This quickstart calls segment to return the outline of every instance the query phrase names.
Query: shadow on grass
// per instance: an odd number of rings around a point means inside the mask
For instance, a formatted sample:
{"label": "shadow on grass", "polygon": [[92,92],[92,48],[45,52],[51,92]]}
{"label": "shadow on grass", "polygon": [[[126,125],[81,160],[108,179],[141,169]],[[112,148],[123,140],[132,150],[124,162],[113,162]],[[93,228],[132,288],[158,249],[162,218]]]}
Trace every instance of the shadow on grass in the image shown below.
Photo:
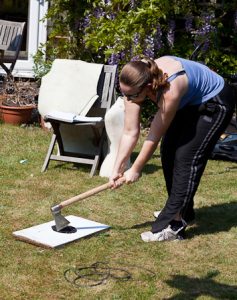
{"label": "shadow on grass", "polygon": [[64,170],[77,171],[79,170],[85,173],[91,172],[90,171],[91,169],[91,165],[85,164],[80,164],[69,162],[63,162],[59,161],[61,162],[53,162],[50,167],[53,169],[59,169]]}
{"label": "shadow on grass", "polygon": [[134,225],[130,228],[128,229],[137,229],[144,228],[150,226],[151,227],[153,223],[154,222],[149,221],[141,224],[138,224]]}
{"label": "shadow on grass", "polygon": [[215,299],[237,299],[237,286],[233,286],[216,282],[213,278],[219,274],[220,271],[214,270],[207,273],[208,274],[204,277],[199,278],[195,277],[190,277],[183,275],[173,275],[171,279],[166,281],[167,284],[173,288],[181,290],[179,293],[169,298],[163,298],[169,300],[192,300],[197,299],[200,297],[212,297]]}
{"label": "shadow on grass", "polygon": [[[212,233],[227,231],[233,227],[237,227],[237,217],[236,219],[237,211],[237,202],[229,202],[231,203],[226,203],[215,205],[203,207],[195,210],[196,214],[196,219],[195,226],[191,227],[188,227],[187,232],[187,238],[191,238],[197,235],[210,234],[214,234]],[[123,228],[123,230],[132,229],[138,229],[147,227],[152,225],[153,221],[148,221],[140,224],[136,224],[129,228]]]}
{"label": "shadow on grass", "polygon": [[224,232],[229,230],[233,227],[237,227],[237,217],[236,219],[237,211],[237,202],[232,202],[228,203],[224,203],[210,206],[203,207],[195,210],[196,212],[196,223],[195,221],[196,226],[187,229],[187,239],[197,235],[204,234],[211,234],[219,232]]}
{"label": "shadow on grass", "polygon": [[162,167],[158,165],[153,164],[149,164],[150,163],[146,164],[146,165],[143,170],[142,173],[148,175],[148,174],[152,174],[159,170],[162,170]]}
{"label": "shadow on grass", "polygon": [[[51,161],[48,163],[52,163],[46,168],[49,169],[54,169],[76,171],[80,170],[81,172],[85,173],[85,175],[89,173],[91,169],[91,165],[87,164],[77,163],[69,162],[57,161]],[[157,164],[147,163],[144,168],[143,171],[144,174],[150,174],[154,173],[158,170],[162,169],[160,162],[159,164]],[[139,153],[138,152],[134,152],[135,153],[132,153],[131,160],[132,164],[134,162]],[[160,159],[160,155],[156,154],[152,156],[155,159]],[[99,170],[101,166],[102,162],[101,163],[98,168],[96,175],[99,175]]]}
{"label": "shadow on grass", "polygon": [[[151,174],[156,172],[158,170],[162,169],[161,165],[162,164],[158,163],[158,159],[160,159],[160,155],[154,154],[152,158],[157,160],[157,164],[147,163],[144,168],[143,167],[142,173],[148,175],[146,174]],[[134,152],[133,154],[132,152],[131,158],[131,162],[133,163],[138,155],[139,154],[138,152]]]}

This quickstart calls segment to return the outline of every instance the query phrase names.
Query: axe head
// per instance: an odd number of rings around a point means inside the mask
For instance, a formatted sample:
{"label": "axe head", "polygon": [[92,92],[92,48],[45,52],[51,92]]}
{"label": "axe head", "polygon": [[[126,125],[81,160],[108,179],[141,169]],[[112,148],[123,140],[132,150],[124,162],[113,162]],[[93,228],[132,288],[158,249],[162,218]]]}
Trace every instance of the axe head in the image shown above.
{"label": "axe head", "polygon": [[66,227],[67,227],[70,222],[63,216],[61,214],[61,209],[60,205],[56,205],[56,206],[51,207],[51,211],[54,218],[55,222],[56,231],[58,232],[65,228]]}

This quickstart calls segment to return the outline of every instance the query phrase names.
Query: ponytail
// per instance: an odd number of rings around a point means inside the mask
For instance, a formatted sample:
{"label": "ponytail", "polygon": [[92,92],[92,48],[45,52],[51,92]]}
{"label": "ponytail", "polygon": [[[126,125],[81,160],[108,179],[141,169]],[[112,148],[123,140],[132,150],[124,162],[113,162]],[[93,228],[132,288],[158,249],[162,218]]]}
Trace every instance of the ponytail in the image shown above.
{"label": "ponytail", "polygon": [[160,69],[158,67],[154,60],[147,57],[146,57],[141,60],[137,61],[132,61],[126,64],[123,68],[120,74],[120,79],[119,77],[120,82],[130,86],[133,87],[142,88],[146,86],[147,84],[151,84],[153,90],[155,91],[159,89],[160,87],[164,88],[169,86],[169,82],[167,81],[168,75],[165,73]]}
{"label": "ponytail", "polygon": [[152,81],[150,82],[153,90],[156,90],[161,87],[167,87],[169,86],[169,82],[167,82],[168,77],[167,73],[163,73],[163,72],[157,65],[154,60],[149,58],[150,57],[146,57],[141,60],[141,61],[145,63],[149,69],[151,74]]}

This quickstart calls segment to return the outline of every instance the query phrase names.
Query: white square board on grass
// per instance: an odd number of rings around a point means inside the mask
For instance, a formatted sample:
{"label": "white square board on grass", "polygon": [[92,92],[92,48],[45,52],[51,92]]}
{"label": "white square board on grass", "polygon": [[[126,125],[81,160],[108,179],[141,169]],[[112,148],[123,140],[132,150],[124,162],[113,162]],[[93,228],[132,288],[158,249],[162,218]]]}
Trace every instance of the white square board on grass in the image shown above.
{"label": "white square board on grass", "polygon": [[79,217],[73,216],[72,215],[65,218],[70,222],[69,226],[75,227],[75,232],[71,233],[66,233],[54,231],[51,227],[55,225],[55,220],[39,225],[13,232],[13,236],[20,240],[46,248],[55,248],[79,239],[110,228],[110,226],[93,221]]}

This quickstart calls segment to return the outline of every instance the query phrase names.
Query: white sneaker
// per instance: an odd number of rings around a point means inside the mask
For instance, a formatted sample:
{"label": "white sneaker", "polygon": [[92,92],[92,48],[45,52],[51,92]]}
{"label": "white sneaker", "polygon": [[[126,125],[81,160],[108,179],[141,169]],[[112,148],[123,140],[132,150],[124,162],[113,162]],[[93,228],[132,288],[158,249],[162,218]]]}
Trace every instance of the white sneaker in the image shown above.
{"label": "white sneaker", "polygon": [[154,215],[155,218],[157,218],[161,212],[160,210],[158,211],[154,211],[153,215]]}
{"label": "white sneaker", "polygon": [[173,240],[180,239],[178,235],[179,232],[186,227],[187,223],[183,220],[182,219],[183,225],[176,231],[175,231],[171,229],[171,225],[167,225],[169,226],[161,231],[162,232],[152,233],[151,231],[145,232],[141,234],[141,237],[144,242],[149,242]]}

